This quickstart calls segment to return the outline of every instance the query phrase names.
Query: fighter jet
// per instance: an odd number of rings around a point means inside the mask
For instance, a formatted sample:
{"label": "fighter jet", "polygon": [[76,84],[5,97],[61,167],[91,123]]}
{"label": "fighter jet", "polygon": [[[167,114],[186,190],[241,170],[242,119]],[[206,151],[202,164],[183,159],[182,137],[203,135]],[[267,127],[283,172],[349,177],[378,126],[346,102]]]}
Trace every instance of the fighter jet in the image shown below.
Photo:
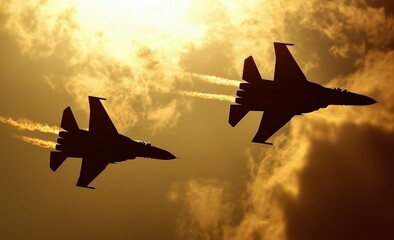
{"label": "fighter jet", "polygon": [[230,105],[229,121],[230,125],[234,127],[249,111],[264,111],[259,128],[252,142],[273,145],[265,141],[283,126],[290,121],[293,116],[314,111],[332,105],[369,105],[377,102],[372,98],[337,88],[332,89],[326,88],[318,84],[308,81],[302,71],[289,51],[287,45],[293,46],[294,44],[274,42],[274,46],[276,58],[274,77],[273,81],[271,80],[262,79],[252,56],[245,59],[242,79],[246,81],[241,83],[236,95],[235,104]]}
{"label": "fighter jet", "polygon": [[151,145],[142,141],[136,141],[118,133],[115,127],[100,101],[107,99],[89,96],[90,113],[89,128],[88,132],[79,128],[70,107],[67,107],[63,112],[61,127],[64,131],[59,131],[59,137],[57,140],[56,151],[51,151],[50,156],[50,168],[55,172],[67,157],[82,158],[82,163],[79,178],[75,186],[95,189],[88,185],[105,169],[108,164],[120,162],[138,157],[159,159],[166,160],[171,160],[177,158],[169,152]]}

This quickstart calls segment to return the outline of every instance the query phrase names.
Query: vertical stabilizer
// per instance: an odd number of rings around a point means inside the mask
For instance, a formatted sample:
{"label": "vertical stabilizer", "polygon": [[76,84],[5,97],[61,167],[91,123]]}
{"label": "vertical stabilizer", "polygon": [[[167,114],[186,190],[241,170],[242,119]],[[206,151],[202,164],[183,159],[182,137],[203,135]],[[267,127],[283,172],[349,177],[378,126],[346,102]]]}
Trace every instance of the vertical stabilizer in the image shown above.
{"label": "vertical stabilizer", "polygon": [[63,112],[63,114],[61,124],[61,128],[70,132],[79,130],[78,124],[77,123],[72,112],[70,107],[67,107]]}
{"label": "vertical stabilizer", "polygon": [[258,81],[262,79],[258,69],[252,56],[249,56],[249,57],[245,59],[244,64],[243,74],[242,79],[248,82],[253,82]]}

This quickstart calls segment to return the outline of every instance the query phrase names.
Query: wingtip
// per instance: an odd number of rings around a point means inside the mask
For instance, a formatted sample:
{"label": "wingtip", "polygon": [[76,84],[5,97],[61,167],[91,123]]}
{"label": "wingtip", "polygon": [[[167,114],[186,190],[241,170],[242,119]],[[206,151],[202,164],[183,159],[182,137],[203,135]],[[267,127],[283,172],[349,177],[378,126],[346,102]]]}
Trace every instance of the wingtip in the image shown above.
{"label": "wingtip", "polygon": [[233,127],[234,127],[238,124],[233,122],[234,121],[229,121],[229,124]]}
{"label": "wingtip", "polygon": [[264,144],[269,145],[273,145],[273,143],[267,142],[265,140],[263,141],[260,139],[256,138],[256,135],[252,140],[253,143]]}
{"label": "wingtip", "polygon": [[78,187],[90,189],[94,189],[93,190],[97,188],[86,185],[85,187],[85,185],[81,185],[77,183],[76,186]]}
{"label": "wingtip", "polygon": [[263,144],[267,145],[271,145],[272,147],[273,143],[268,142],[264,142],[253,140],[251,141],[254,143]]}
{"label": "wingtip", "polygon": [[88,96],[90,100],[91,99],[95,99],[104,100],[108,100],[105,98],[93,96]]}
{"label": "wingtip", "polygon": [[294,44],[292,43],[286,43],[278,42],[274,42],[274,46],[275,45],[279,44],[277,45],[283,45],[294,46]]}
{"label": "wingtip", "polygon": [[87,186],[80,186],[78,187],[83,187],[83,188],[95,190],[96,188],[95,187]]}

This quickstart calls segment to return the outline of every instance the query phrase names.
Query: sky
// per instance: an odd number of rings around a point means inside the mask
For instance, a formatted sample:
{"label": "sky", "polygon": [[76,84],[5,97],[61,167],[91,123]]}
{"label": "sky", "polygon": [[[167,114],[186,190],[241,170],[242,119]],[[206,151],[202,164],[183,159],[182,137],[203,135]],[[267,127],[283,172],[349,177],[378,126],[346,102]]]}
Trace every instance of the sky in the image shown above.
{"label": "sky", "polygon": [[[391,1],[375,0],[288,1],[260,0],[198,0],[97,1],[91,0],[2,0],[0,7],[0,239],[246,239],[394,239],[394,174],[394,67],[394,5]],[[228,124],[229,109],[241,79],[244,59],[253,56],[263,78],[272,80],[275,60],[273,42],[295,43],[289,49],[309,80],[328,87],[338,87],[369,96],[379,103],[369,106],[332,106],[294,118],[271,138],[273,146],[251,143],[261,118],[261,113],[251,112],[234,128]],[[89,119],[88,95],[107,98],[103,103],[119,132],[133,139],[140,139],[171,152],[180,158],[172,161],[137,159],[111,165],[91,183],[96,190],[75,187],[80,171],[81,159],[69,158],[55,173],[49,169],[49,153],[54,148],[63,110],[70,105],[80,127],[87,130]]]}

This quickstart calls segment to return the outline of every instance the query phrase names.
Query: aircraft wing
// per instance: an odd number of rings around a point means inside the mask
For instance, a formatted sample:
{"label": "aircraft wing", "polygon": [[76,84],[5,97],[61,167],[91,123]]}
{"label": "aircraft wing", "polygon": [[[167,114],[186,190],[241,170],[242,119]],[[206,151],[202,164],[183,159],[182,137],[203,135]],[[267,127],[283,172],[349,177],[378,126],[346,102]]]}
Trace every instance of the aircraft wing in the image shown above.
{"label": "aircraft wing", "polygon": [[294,44],[283,43],[279,43],[275,42],[274,45],[276,59],[274,77],[274,81],[282,83],[294,84],[303,83],[307,81],[307,80],[304,74],[289,51],[287,45],[293,46]]}
{"label": "aircraft wing", "polygon": [[271,111],[264,111],[264,113],[261,120],[259,128],[255,136],[252,141],[253,142],[258,143],[271,144],[266,142],[265,141],[269,138],[290,120],[295,115],[286,113]]}
{"label": "aircraft wing", "polygon": [[90,114],[89,127],[89,131],[93,132],[94,133],[101,133],[105,135],[110,135],[115,134],[118,132],[117,131],[109,116],[103,106],[100,100],[105,100],[107,99],[89,96]]}
{"label": "aircraft wing", "polygon": [[105,161],[99,161],[101,160],[96,158],[90,157],[86,157],[82,159],[82,163],[81,168],[80,175],[76,185],[82,187],[91,188],[95,189],[92,187],[88,186],[106,167],[109,164]]}

